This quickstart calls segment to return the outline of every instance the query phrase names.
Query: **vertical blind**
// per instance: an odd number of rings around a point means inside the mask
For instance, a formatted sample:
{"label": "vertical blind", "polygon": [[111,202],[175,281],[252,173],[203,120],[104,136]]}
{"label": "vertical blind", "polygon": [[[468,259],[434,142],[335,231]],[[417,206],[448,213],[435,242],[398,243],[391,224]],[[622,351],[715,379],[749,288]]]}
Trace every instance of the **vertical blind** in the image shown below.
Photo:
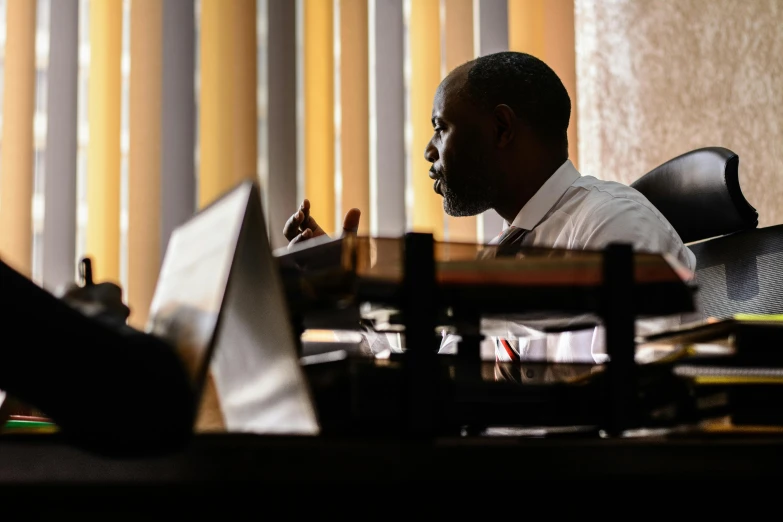
{"label": "vertical blind", "polygon": [[119,282],[125,290],[133,325],[143,328],[166,242],[173,228],[245,178],[259,180],[273,247],[285,246],[279,229],[305,196],[312,200],[313,214],[328,233],[339,232],[342,217],[350,207],[362,208],[361,234],[398,235],[407,230],[429,231],[439,239],[484,242],[499,232],[501,224],[496,214],[456,219],[446,217],[428,177],[424,149],[431,136],[430,111],[436,87],[449,70],[477,56],[507,49],[529,52],[548,62],[566,83],[574,108],[569,132],[571,157],[577,160],[576,97],[573,0],[73,0],[0,0],[0,127],[0,257],[51,292],[74,280],[77,259],[92,256],[98,279]]}

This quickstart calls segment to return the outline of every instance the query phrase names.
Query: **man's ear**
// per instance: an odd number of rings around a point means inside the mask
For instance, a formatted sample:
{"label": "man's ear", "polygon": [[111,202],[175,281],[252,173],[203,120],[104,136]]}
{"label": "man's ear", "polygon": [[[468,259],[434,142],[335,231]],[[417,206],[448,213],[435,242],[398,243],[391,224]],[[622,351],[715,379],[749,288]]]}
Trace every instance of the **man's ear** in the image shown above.
{"label": "man's ear", "polygon": [[514,140],[516,132],[516,122],[517,118],[513,110],[508,105],[502,104],[495,107],[493,113],[496,132],[496,145],[500,148],[505,148]]}

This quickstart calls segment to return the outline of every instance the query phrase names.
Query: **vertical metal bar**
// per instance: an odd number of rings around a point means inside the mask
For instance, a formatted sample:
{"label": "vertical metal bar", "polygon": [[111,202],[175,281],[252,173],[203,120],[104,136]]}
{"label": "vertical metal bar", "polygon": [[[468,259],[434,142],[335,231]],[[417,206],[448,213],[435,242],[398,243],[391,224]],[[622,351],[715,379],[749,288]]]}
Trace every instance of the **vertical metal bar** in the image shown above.
{"label": "vertical metal bar", "polygon": [[481,343],[484,337],[481,333],[481,314],[475,310],[455,310],[455,322],[463,329],[459,333],[461,340],[459,343],[457,353],[461,361],[473,365],[479,365],[481,361]]}
{"label": "vertical metal bar", "polygon": [[437,429],[436,410],[436,399],[438,382],[437,365],[437,350],[440,343],[435,331],[436,323],[436,288],[433,234],[407,233],[404,242],[404,279],[402,291],[402,310],[405,328],[405,338],[406,406],[408,434],[414,437],[432,437]]}
{"label": "vertical metal bar", "polygon": [[74,281],[76,260],[77,194],[77,113],[78,41],[79,7],[78,0],[57,0],[51,3],[48,85],[46,166],[44,230],[44,253],[42,278],[44,287],[54,292],[63,285]]}
{"label": "vertical metal bar", "polygon": [[607,367],[608,387],[608,408],[607,431],[609,435],[618,436],[635,422],[636,404],[635,340],[634,266],[633,251],[630,244],[609,244],[604,252],[602,313],[604,321],[607,352],[610,360]]}

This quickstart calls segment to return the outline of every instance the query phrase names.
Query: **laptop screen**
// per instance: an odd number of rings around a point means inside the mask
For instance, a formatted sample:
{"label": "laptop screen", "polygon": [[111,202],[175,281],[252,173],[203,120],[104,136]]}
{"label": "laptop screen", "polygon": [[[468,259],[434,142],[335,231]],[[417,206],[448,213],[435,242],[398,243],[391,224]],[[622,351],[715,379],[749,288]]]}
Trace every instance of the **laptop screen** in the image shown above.
{"label": "laptop screen", "polygon": [[[151,307],[147,331],[166,339],[176,348],[190,375],[200,406],[208,402],[218,409],[224,428],[230,431],[309,434],[319,433],[319,427],[309,388],[299,363],[294,336],[280,279],[279,269],[273,257],[266,234],[259,189],[255,183],[244,182],[172,232],[166,252]],[[201,401],[206,389],[216,395],[208,401]]]}

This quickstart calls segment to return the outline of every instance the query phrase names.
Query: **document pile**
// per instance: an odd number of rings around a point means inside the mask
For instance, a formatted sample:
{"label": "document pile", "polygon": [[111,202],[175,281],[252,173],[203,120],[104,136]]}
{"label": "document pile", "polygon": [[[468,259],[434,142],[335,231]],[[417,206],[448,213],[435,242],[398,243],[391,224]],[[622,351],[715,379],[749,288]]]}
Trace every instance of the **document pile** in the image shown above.
{"label": "document pile", "polygon": [[688,325],[681,328],[647,337],[640,346],[640,353],[651,355],[653,365],[671,365],[672,372],[691,388],[695,417],[706,425],[713,425],[737,427],[783,428],[783,315],[736,315],[731,318]]}

